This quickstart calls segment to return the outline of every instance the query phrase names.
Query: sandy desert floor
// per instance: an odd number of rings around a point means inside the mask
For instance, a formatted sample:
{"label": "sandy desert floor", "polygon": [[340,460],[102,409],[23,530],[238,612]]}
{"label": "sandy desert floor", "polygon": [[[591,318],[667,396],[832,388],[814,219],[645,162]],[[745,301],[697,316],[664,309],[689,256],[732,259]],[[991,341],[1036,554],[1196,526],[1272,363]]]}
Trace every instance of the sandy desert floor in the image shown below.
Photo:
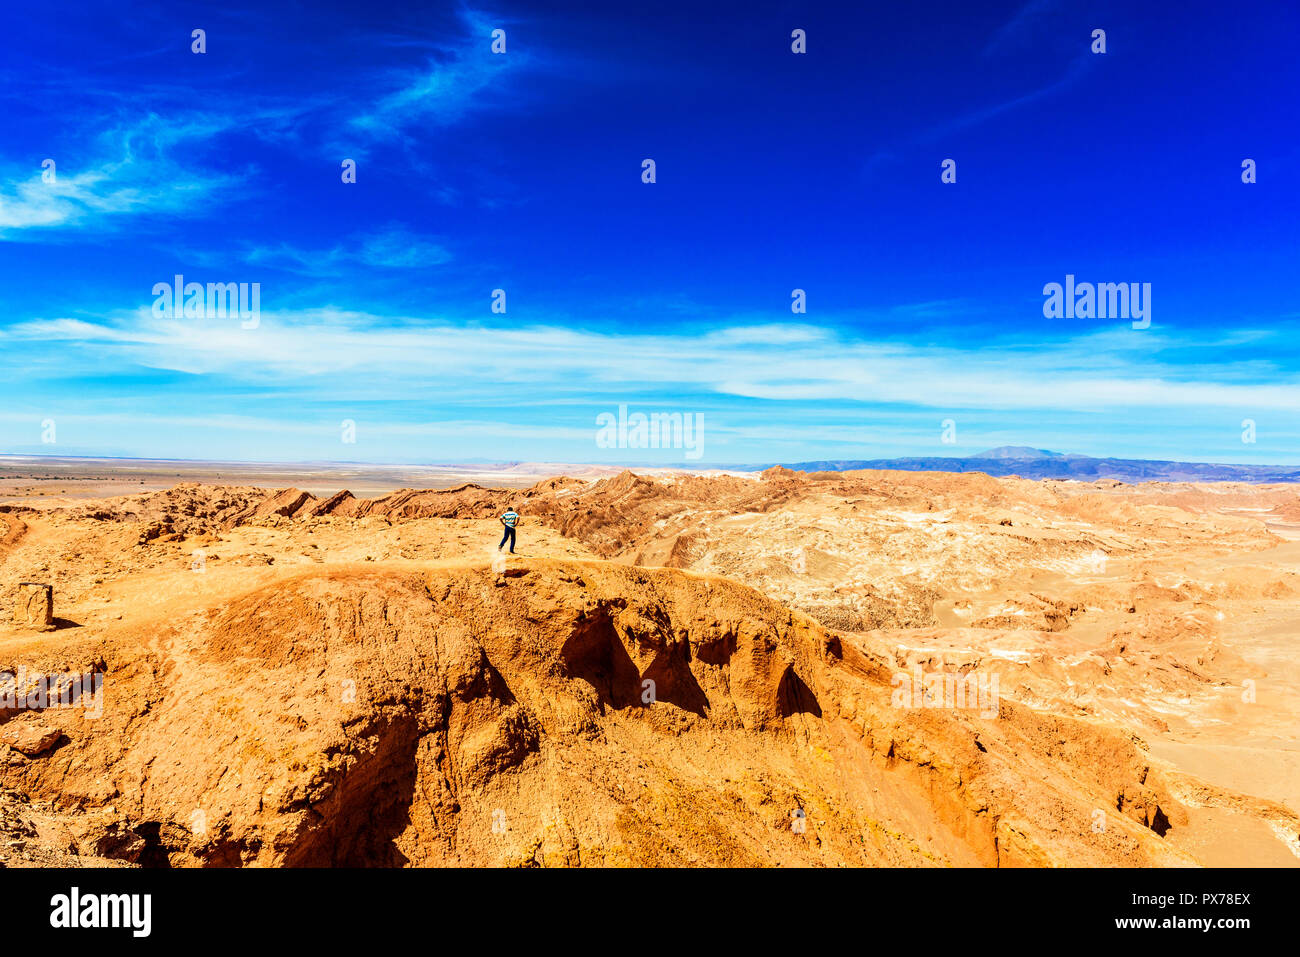
{"label": "sandy desert floor", "polygon": [[[394,488],[409,476],[321,472],[291,477],[226,467],[168,476],[63,465],[56,474],[10,463],[0,479],[0,675],[98,675],[103,698],[64,706],[0,692],[0,860],[11,866],[69,863],[201,866],[326,864],[661,865],[1295,866],[1300,863],[1300,665],[1300,488],[1287,485],[1038,482],[970,474],[867,472],[697,476],[630,472],[547,478],[522,466],[510,476],[423,475],[423,488]],[[55,619],[49,630],[9,616],[30,582],[53,586]],[[512,503],[524,514],[517,556],[497,555],[498,514]],[[978,703],[946,692],[944,681],[981,689]]]}

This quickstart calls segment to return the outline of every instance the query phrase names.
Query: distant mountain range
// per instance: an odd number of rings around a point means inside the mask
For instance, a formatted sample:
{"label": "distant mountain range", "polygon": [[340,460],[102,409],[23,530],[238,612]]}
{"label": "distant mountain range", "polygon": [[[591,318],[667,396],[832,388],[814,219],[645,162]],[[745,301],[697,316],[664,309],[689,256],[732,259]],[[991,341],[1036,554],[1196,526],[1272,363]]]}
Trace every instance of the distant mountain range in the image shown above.
{"label": "distant mountain range", "polygon": [[1127,482],[1156,481],[1237,481],[1257,483],[1280,482],[1300,482],[1300,467],[1201,463],[1142,459],[1097,458],[1020,446],[1001,446],[963,457],[920,457],[866,460],[817,461],[784,464],[788,468],[799,471],[841,471],[863,469],[880,469],[914,471],[981,472],[996,476],[1015,475],[1030,479],[1075,479],[1085,481],[1112,479]]}

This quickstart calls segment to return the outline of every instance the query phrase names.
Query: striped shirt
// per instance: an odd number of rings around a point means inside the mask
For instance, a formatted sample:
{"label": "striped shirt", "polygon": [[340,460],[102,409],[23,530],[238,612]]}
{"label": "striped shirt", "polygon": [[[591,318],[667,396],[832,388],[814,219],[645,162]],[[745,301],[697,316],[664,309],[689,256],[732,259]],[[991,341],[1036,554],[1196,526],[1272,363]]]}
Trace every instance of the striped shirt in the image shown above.
{"label": "striped shirt", "polygon": [[501,520],[509,527],[514,528],[519,519],[519,515],[512,510],[509,510],[501,516]]}

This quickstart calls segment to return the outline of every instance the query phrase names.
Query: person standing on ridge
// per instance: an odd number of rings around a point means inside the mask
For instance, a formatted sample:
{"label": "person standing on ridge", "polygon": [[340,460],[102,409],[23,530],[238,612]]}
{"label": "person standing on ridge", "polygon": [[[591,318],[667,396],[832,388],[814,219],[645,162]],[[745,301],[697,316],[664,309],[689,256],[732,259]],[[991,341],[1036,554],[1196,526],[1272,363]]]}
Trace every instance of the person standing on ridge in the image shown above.
{"label": "person standing on ridge", "polygon": [[505,529],[503,537],[498,546],[498,551],[509,541],[511,554],[514,554],[516,537],[516,526],[519,521],[520,517],[512,505],[500,516],[500,520]]}

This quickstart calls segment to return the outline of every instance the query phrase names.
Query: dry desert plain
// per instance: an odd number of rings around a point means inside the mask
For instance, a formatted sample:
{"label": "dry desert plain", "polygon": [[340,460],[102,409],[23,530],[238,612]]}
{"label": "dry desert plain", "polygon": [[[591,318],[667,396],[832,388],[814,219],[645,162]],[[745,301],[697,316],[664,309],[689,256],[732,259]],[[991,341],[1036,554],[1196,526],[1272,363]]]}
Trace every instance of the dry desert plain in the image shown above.
{"label": "dry desert plain", "polygon": [[[321,469],[295,479],[265,468],[68,462],[0,469],[0,683],[0,789],[0,861],[6,866],[472,865],[1295,866],[1300,863],[1300,486],[1051,481],[921,472],[682,474],[599,470],[559,477],[538,467],[420,474]],[[23,697],[38,675],[93,675],[76,702]],[[513,503],[524,516],[516,556],[497,556],[498,514]],[[24,583],[53,586],[53,622],[40,621]]]}

